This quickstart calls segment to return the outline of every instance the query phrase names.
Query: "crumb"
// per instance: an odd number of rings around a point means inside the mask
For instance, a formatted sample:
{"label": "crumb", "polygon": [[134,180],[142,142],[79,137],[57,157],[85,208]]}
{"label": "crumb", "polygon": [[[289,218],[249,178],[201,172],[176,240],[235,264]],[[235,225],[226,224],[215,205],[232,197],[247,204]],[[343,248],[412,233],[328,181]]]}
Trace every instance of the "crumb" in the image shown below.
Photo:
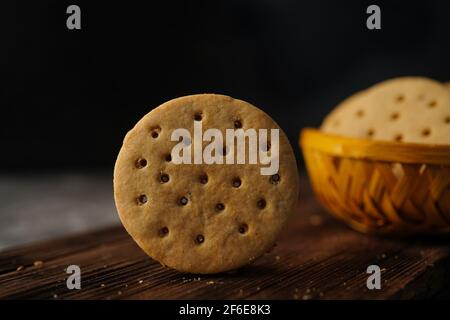
{"label": "crumb", "polygon": [[119,290],[117,293],[119,295],[123,294],[121,293],[123,292]]}
{"label": "crumb", "polygon": [[57,294],[53,294],[53,298],[56,299],[58,298],[58,295]]}
{"label": "crumb", "polygon": [[43,261],[37,260],[39,261],[34,261],[34,263],[33,263],[35,267],[42,267],[44,263]]}
{"label": "crumb", "polygon": [[387,257],[385,253],[384,252],[381,256],[381,258],[385,259]]}
{"label": "crumb", "polygon": [[302,300],[309,300],[313,297],[310,295],[303,295],[302,298]]}
{"label": "crumb", "polygon": [[293,297],[293,299],[298,300],[299,298],[300,297],[296,294],[294,294]]}
{"label": "crumb", "polygon": [[214,284],[216,282],[212,281],[208,281],[207,284],[210,285]]}
{"label": "crumb", "polygon": [[100,286],[101,287],[105,287],[105,284],[102,283]]}
{"label": "crumb", "polygon": [[127,288],[128,286],[128,284],[126,284],[123,286]]}
{"label": "crumb", "polygon": [[306,290],[306,293],[310,293],[311,291],[308,287]]}
{"label": "crumb", "polygon": [[19,271],[24,270],[25,267],[21,265],[22,266],[17,267],[16,271]]}
{"label": "crumb", "polygon": [[143,282],[143,280],[139,280],[139,282],[137,283],[142,284]]}
{"label": "crumb", "polygon": [[320,297],[323,297],[324,295],[323,291],[322,293],[321,291],[319,294]]}
{"label": "crumb", "polygon": [[277,261],[280,260],[280,256],[277,255],[275,258]]}
{"label": "crumb", "polygon": [[259,287],[257,287],[256,290],[258,291],[262,288]]}

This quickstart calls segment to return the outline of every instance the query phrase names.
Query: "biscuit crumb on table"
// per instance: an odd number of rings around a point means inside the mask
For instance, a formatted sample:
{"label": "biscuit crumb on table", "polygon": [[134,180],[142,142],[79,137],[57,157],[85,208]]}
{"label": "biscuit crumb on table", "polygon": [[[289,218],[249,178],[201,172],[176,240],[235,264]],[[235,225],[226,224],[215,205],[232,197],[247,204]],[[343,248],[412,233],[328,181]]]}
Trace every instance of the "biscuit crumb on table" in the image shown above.
{"label": "biscuit crumb on table", "polygon": [[39,260],[36,261],[35,260],[33,264],[34,266],[39,268],[43,266],[44,262]]}
{"label": "biscuit crumb on table", "polygon": [[[39,243],[0,252],[0,299],[23,298],[57,299],[81,299],[300,299],[306,298],[315,299],[385,299],[408,296],[421,297],[445,297],[445,288],[450,281],[432,276],[445,273],[450,259],[450,247],[438,239],[399,241],[391,238],[371,237],[355,232],[340,222],[325,215],[325,211],[314,198],[303,174],[301,204],[278,240],[274,252],[263,256],[251,264],[234,271],[207,276],[185,274],[169,268],[162,268],[158,262],[148,257],[137,245],[121,226],[49,241],[44,244]],[[366,271],[368,264],[378,264],[382,272],[382,290],[370,291],[365,289]],[[67,274],[64,269],[74,263],[74,256],[82,271],[82,290],[68,290],[66,284]],[[325,222],[320,226],[312,226],[308,217],[315,214],[323,216]],[[37,270],[33,265],[33,261],[45,261],[44,267]],[[407,272],[398,273],[406,264],[410,266]],[[11,257],[17,258],[15,266],[10,264]],[[15,271],[19,265],[26,266],[19,272]],[[92,259],[104,255],[105,259]],[[43,286],[43,282],[53,284]],[[102,268],[107,263],[108,269]]]}

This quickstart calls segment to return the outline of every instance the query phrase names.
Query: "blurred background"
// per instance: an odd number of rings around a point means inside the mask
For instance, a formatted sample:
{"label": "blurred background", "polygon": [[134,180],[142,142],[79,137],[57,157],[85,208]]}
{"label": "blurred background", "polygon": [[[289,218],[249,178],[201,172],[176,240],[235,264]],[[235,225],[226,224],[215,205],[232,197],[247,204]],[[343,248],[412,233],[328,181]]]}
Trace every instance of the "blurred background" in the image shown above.
{"label": "blurred background", "polygon": [[[125,133],[146,113],[166,100],[187,94],[211,92],[225,94],[251,102],[271,115],[287,133],[294,147],[300,167],[302,162],[296,138],[302,127],[319,125],[323,117],[340,101],[351,94],[387,78],[405,75],[423,75],[442,81],[450,80],[450,2],[438,0],[428,1],[321,1],[267,0],[189,1],[133,2],[53,1],[3,2],[0,14],[0,76],[2,80],[0,90],[0,142],[0,249],[11,246],[73,232],[83,231],[118,222],[112,195],[112,169]],[[366,9],[371,3],[381,6],[382,30],[366,29]],[[72,3],[81,7],[81,30],[67,30],[66,25],[66,9]]]}

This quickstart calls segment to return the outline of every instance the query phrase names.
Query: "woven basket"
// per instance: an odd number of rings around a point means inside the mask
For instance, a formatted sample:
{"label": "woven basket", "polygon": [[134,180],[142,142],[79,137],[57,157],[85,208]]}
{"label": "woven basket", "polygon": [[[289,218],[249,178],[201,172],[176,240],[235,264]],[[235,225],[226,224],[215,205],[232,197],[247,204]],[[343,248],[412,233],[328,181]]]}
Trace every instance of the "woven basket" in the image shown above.
{"label": "woven basket", "polygon": [[300,136],[300,142],[313,188],[320,202],[334,215],[356,230],[367,233],[386,234],[395,234],[446,233],[450,232],[450,146],[429,145],[393,142],[385,142],[351,138],[327,134],[315,129],[304,129]]}

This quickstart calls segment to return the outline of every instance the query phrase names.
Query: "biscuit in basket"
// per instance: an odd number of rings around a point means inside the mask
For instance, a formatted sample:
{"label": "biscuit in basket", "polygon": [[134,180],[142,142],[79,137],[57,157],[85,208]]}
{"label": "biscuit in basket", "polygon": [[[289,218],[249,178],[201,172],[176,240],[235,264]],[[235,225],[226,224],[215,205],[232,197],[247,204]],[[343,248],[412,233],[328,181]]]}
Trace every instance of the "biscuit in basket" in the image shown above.
{"label": "biscuit in basket", "polygon": [[303,129],[300,140],[312,186],[320,202],[334,215],[358,231],[377,234],[404,235],[450,233],[450,90],[447,86],[430,79],[417,77],[405,77],[386,81],[358,93],[344,101],[327,116],[319,130],[308,128]]}
{"label": "biscuit in basket", "polygon": [[[297,200],[299,184],[295,157],[285,134],[279,130],[279,171],[271,175],[262,175],[260,169],[266,165],[249,163],[235,164],[175,163],[172,149],[180,142],[170,139],[175,129],[185,128],[192,134],[196,124],[202,124],[203,132],[214,127],[225,135],[225,129],[280,129],[277,124],[264,112],[248,103],[223,95],[201,94],[178,98],[164,103],[143,117],[126,136],[116,162],[114,173],[114,190],[116,206],[121,220],[127,231],[147,254],[162,264],[183,272],[206,274],[229,271],[240,267],[256,259],[271,247],[294,209]],[[268,142],[263,148],[273,150]],[[225,146],[223,156],[230,154]],[[193,149],[197,145],[192,139]]]}
{"label": "biscuit in basket", "polygon": [[382,82],[347,99],[328,115],[321,126],[321,130],[329,133],[352,137],[391,141],[432,144],[443,144],[450,145],[450,91],[447,86],[433,80],[421,77],[403,77]]}

